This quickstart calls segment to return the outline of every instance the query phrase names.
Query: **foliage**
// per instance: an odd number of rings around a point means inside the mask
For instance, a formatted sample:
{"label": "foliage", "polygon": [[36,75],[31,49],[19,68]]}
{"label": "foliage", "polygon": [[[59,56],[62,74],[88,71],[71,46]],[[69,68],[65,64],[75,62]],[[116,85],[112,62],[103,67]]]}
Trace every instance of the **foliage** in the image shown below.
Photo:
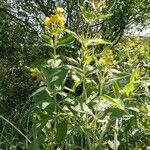
{"label": "foliage", "polygon": [[[149,10],[150,5],[148,0],[136,1],[138,0],[117,1],[113,0],[99,1],[94,0],[88,1],[79,0],[75,1],[65,0],[67,1],[44,1],[40,0],[22,1],[18,0],[14,1],[9,1],[5,0],[1,2],[0,10],[1,38],[0,47],[0,76],[1,80],[0,85],[0,129],[1,133],[0,138],[0,149],[73,149],[144,149],[148,148],[149,141],[150,121],[149,117],[150,113],[149,94],[150,80],[149,76],[150,64],[150,42],[149,38],[144,38],[126,35],[123,34],[136,25],[141,28],[149,24]],[[44,17],[47,17],[48,24],[45,28],[42,21]],[[64,10],[64,16],[62,15],[63,9],[59,8],[54,12],[56,6],[63,6]]]}
{"label": "foliage", "polygon": [[[43,35],[42,38],[53,51],[51,51],[51,58],[45,63],[41,62],[36,65],[37,71],[42,75],[37,76],[41,81],[41,87],[31,95],[34,103],[30,109],[33,122],[30,136],[33,138],[29,149],[52,149],[56,148],[65,149],[105,149],[109,148],[116,149],[120,149],[124,146],[124,149],[135,149],[140,148],[142,149],[147,147],[146,143],[149,143],[149,135],[146,133],[149,132],[149,125],[148,121],[149,111],[149,105],[148,100],[149,96],[149,92],[148,88],[150,79],[147,71],[141,63],[145,59],[149,59],[149,56],[145,55],[147,52],[142,44],[142,41],[133,37],[133,41],[126,37],[122,38],[123,43],[111,49],[111,43],[102,39],[95,37],[91,37],[88,29],[86,34],[79,35],[74,32],[67,29],[58,33],[56,28],[59,28],[54,20],[55,30],[51,31],[51,28],[47,29]],[[62,48],[61,38],[65,41],[63,36],[64,36],[66,31],[67,37],[72,36],[76,41],[80,43],[80,49],[76,49],[76,58],[69,57],[65,54],[58,55]],[[100,54],[95,51],[98,45],[105,45],[104,49]],[[73,82],[69,85],[67,84],[68,80]],[[138,141],[136,137],[141,135],[141,136]],[[131,137],[137,141],[134,140],[130,141]],[[124,44],[126,39],[128,44]],[[91,21],[89,22],[85,21],[90,25]],[[69,46],[67,42],[65,46]],[[80,88],[79,92],[76,90]],[[134,56],[132,54],[134,50]],[[144,116],[142,120],[140,119]]]}

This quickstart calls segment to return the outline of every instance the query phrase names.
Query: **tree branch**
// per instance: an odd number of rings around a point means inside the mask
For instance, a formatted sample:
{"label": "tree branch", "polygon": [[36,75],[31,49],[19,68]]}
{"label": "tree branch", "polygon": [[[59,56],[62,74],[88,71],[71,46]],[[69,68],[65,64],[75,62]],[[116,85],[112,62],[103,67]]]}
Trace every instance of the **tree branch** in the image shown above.
{"label": "tree branch", "polygon": [[5,9],[0,7],[0,12],[2,12],[8,15],[9,17],[10,15],[11,20],[18,24],[19,22],[19,24],[23,24],[28,27],[28,28],[30,31],[34,31],[37,36],[39,36],[38,32],[32,27],[33,26],[28,23],[17,17],[9,12]]}
{"label": "tree branch", "polygon": [[41,10],[44,14],[45,16],[49,16],[49,13],[46,8],[43,1],[35,0],[34,0],[36,4],[38,4]]}

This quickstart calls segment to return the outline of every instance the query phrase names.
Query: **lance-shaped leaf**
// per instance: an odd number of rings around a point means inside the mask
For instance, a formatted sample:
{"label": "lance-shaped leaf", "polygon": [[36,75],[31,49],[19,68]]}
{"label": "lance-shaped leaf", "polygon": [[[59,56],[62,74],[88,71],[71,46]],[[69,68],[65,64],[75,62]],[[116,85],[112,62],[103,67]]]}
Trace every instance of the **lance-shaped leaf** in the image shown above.
{"label": "lance-shaped leaf", "polygon": [[135,88],[133,83],[131,82],[132,83],[128,83],[123,89],[124,92],[128,97],[130,93],[134,91]]}
{"label": "lance-shaped leaf", "polygon": [[73,65],[75,65],[81,68],[81,67],[80,63],[76,60],[70,57],[65,56],[63,57],[66,61],[67,59],[67,62]]}
{"label": "lance-shaped leaf", "polygon": [[72,43],[75,39],[73,35],[72,37],[72,34],[68,34],[58,40],[59,42],[59,44],[68,44]]}
{"label": "lance-shaped leaf", "polygon": [[124,106],[123,102],[119,99],[113,98],[107,95],[103,95],[100,97],[104,100],[108,101],[109,102],[116,107],[120,109],[124,110]]}
{"label": "lance-shaped leaf", "polygon": [[41,37],[43,41],[49,44],[51,44],[52,38],[49,36],[45,34],[41,34]]}
{"label": "lance-shaped leaf", "polygon": [[113,84],[112,88],[113,88],[114,93],[115,97],[119,98],[120,96],[120,88],[116,80]]}
{"label": "lance-shaped leaf", "polygon": [[87,46],[96,45],[101,45],[102,44],[103,45],[107,45],[112,43],[107,41],[106,41],[102,39],[89,39],[87,43]]}
{"label": "lance-shaped leaf", "polygon": [[65,31],[69,34],[71,35],[77,40],[81,43],[81,40],[79,36],[74,32],[67,29]]}

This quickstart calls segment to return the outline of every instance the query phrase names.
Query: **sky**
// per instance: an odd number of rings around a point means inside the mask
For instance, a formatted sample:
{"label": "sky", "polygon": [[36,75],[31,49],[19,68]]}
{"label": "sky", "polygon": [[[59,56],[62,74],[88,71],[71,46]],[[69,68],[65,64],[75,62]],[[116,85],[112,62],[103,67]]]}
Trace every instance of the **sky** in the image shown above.
{"label": "sky", "polygon": [[150,27],[149,29],[145,29],[140,32],[141,31],[137,31],[135,28],[135,31],[132,32],[136,35],[145,36],[150,35]]}
{"label": "sky", "polygon": [[144,30],[142,31],[141,35],[146,36],[144,35],[150,34],[150,28],[146,30]]}

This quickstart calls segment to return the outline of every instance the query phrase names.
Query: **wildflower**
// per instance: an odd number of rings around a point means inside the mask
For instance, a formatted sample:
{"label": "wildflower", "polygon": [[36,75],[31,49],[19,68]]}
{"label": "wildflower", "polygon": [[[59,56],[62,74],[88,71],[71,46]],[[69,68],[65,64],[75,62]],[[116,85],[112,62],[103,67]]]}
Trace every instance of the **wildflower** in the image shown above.
{"label": "wildflower", "polygon": [[51,19],[48,17],[46,17],[44,21],[44,25],[47,26],[49,26],[50,22],[51,24]]}
{"label": "wildflower", "polygon": [[58,14],[62,14],[64,10],[63,8],[59,7],[57,7],[55,13]]}
{"label": "wildflower", "polygon": [[62,29],[64,27],[65,21],[64,16],[61,14],[56,14],[54,15],[53,15],[49,18],[51,19],[50,23],[60,26]]}
{"label": "wildflower", "polygon": [[32,77],[39,77],[43,74],[36,68],[30,68],[30,70],[29,70],[31,74]]}
{"label": "wildflower", "polygon": [[112,51],[108,50],[104,51],[103,53],[101,53],[100,57],[100,61],[101,65],[107,68],[111,67],[112,65],[113,60],[113,56]]}
{"label": "wildflower", "polygon": [[54,26],[58,27],[57,26],[62,29],[64,28],[65,23],[65,19],[62,13],[63,12],[63,8],[57,7],[59,8],[56,8],[55,14],[50,16],[51,17],[46,17],[44,21],[45,28],[48,29],[49,26],[53,26],[56,27]]}

